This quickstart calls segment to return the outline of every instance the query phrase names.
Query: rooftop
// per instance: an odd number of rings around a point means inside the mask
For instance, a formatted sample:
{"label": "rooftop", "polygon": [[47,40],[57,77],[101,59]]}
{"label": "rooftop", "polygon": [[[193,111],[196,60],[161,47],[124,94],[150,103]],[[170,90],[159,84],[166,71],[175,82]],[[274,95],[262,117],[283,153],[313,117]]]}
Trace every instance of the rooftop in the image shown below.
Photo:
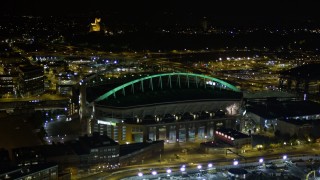
{"label": "rooftop", "polygon": [[101,105],[117,107],[126,107],[142,105],[161,103],[162,104],[182,101],[199,100],[199,101],[204,100],[208,100],[231,99],[242,99],[242,92],[235,92],[226,90],[212,89],[204,89],[200,88],[196,89],[191,88],[189,89],[182,89],[176,88],[174,89],[170,89],[154,91],[150,91],[142,93],[133,94],[129,94],[125,96],[118,96],[115,98],[110,98],[106,100],[97,102],[97,104]]}
{"label": "rooftop", "polygon": [[69,155],[74,154],[73,150],[68,146],[67,146],[64,144],[54,144],[52,145],[42,145],[38,146],[26,147],[17,148],[13,149],[13,153],[22,153],[24,157],[28,157],[27,156],[31,158],[35,156],[41,157],[44,158],[41,156],[50,157],[65,155]]}
{"label": "rooftop", "polygon": [[299,78],[303,78],[318,79],[320,78],[320,71],[318,71],[320,67],[320,64],[307,64],[305,65],[299,66],[295,68],[281,72],[282,75],[287,75]]}
{"label": "rooftop", "polygon": [[247,138],[251,137],[247,135],[233,129],[227,128],[221,128],[217,129],[217,131],[222,133],[226,135],[234,138],[235,139]]}
{"label": "rooftop", "polygon": [[298,119],[280,119],[280,121],[282,121],[292,124],[300,126],[306,125],[304,126],[320,125],[320,121],[318,120],[314,120]]}
{"label": "rooftop", "polygon": [[106,135],[100,135],[97,133],[93,133],[93,135],[92,136],[88,136],[86,135],[81,137],[80,136],[78,141],[69,142],[68,145],[71,146],[75,153],[79,155],[85,154],[89,154],[91,149],[103,147],[108,146],[115,146],[119,144]]}
{"label": "rooftop", "polygon": [[120,145],[120,149],[119,152],[120,156],[124,156],[126,155],[134,152],[148,147],[153,144],[155,144],[160,142],[162,141],[154,141],[150,143],[144,142],[139,143],[125,144]]}
{"label": "rooftop", "polygon": [[263,90],[265,91],[252,92],[244,92],[244,98],[253,99],[259,99],[276,98],[295,98],[296,96],[297,95],[286,92],[282,91],[268,90]]}
{"label": "rooftop", "polygon": [[31,158],[38,157],[38,158],[51,157],[69,155],[73,155],[77,154],[78,155],[89,154],[91,149],[96,148],[107,146],[115,146],[119,144],[113,140],[106,135],[100,135],[95,133],[91,136],[85,136],[79,137],[79,140],[75,141],[69,141],[64,143],[64,144],[42,145],[38,146],[26,147],[17,148],[13,150],[13,153],[16,153],[23,154],[23,157],[27,158]]}
{"label": "rooftop", "polygon": [[17,179],[21,177],[27,176],[27,175],[31,174],[50,168],[57,168],[58,171],[58,165],[56,164],[51,163],[47,163],[45,164],[41,164],[29,166],[19,167],[9,167],[0,169],[0,179]]}
{"label": "rooftop", "polygon": [[251,112],[256,114],[266,119],[285,118],[295,117],[300,116],[304,116],[320,114],[320,104],[312,101],[265,101],[263,102],[250,102],[248,107],[247,108],[247,112]]}

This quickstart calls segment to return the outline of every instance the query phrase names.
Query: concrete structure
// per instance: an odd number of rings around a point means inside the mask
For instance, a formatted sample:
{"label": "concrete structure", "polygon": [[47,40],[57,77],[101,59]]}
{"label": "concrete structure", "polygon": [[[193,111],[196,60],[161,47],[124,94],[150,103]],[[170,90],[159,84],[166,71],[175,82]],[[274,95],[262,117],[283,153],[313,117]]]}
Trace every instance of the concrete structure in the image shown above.
{"label": "concrete structure", "polygon": [[96,133],[95,133],[91,136],[85,136],[79,137],[79,141],[77,142],[71,142],[70,144],[76,154],[80,156],[80,164],[82,164],[85,166],[91,166],[95,165],[104,164],[111,167],[118,167],[119,159],[119,144],[117,143],[106,135],[100,135]]}
{"label": "concrete structure", "polygon": [[3,71],[0,76],[0,96],[4,98],[16,98],[22,96],[32,95],[36,95],[40,94],[44,92],[44,74],[43,67],[37,66],[28,65],[14,64],[6,64],[4,65],[3,66]]}
{"label": "concrete structure", "polygon": [[283,135],[296,136],[298,139],[298,137],[303,138],[308,136],[312,134],[312,135],[316,137],[320,137],[320,132],[319,134],[318,130],[320,126],[320,121],[318,120],[307,120],[288,119],[284,120],[279,120],[277,121],[277,125],[275,128],[276,132],[277,130]]}
{"label": "concrete structure", "polygon": [[[99,121],[99,123],[100,130],[104,130],[103,132],[112,135],[110,136],[121,143],[134,142],[145,142],[150,139],[151,140],[164,140],[171,143],[174,142],[180,142],[202,140],[212,139],[214,135],[213,133],[216,128],[220,126],[224,126],[230,128],[235,126],[235,122],[236,118],[232,117],[228,117],[224,118],[211,119],[203,120],[199,120],[180,122],[178,121],[170,123],[162,123],[140,124],[131,124],[124,122],[113,123],[106,121]],[[99,129],[96,129],[97,132]]]}
{"label": "concrete structure", "polygon": [[318,100],[319,100],[320,88],[320,72],[317,70],[320,68],[320,64],[307,64],[302,66],[301,66],[285,71],[284,71],[280,74],[279,87],[282,90],[291,91],[296,92],[304,96],[306,100],[309,96]]}
{"label": "concrete structure", "polygon": [[200,148],[202,152],[209,154],[219,154],[223,155],[226,154],[227,150],[228,149],[234,152],[236,151],[236,149],[232,147],[230,146],[232,145],[227,145],[219,143],[216,141],[206,141],[208,142],[204,142],[200,143]]}
{"label": "concrete structure", "polygon": [[227,128],[220,128],[216,130],[215,131],[215,138],[218,140],[220,140],[235,147],[240,148],[245,145],[251,144],[251,137],[247,135],[233,129]]}
{"label": "concrete structure", "polygon": [[120,158],[119,162],[121,167],[129,165],[139,164],[143,164],[145,159],[152,157],[159,157],[159,161],[161,161],[161,154],[163,154],[164,148],[164,141],[155,141],[151,142],[139,143],[128,144],[124,144],[120,145]]}
{"label": "concrete structure", "polygon": [[[276,125],[277,127],[278,120],[288,120],[292,119],[299,120],[320,120],[320,104],[315,102],[309,101],[287,101],[269,100],[264,101],[256,102],[248,102],[246,106],[246,112],[244,115],[247,119],[252,121],[256,126],[257,131],[265,129],[267,130],[270,129],[274,131]],[[251,123],[248,120],[247,123]],[[243,127],[247,125],[244,124]]]}
{"label": "concrete structure", "polygon": [[99,135],[95,133],[91,136],[85,136],[79,137],[79,140],[75,141],[67,142],[64,144],[58,144],[29,147],[17,148],[12,150],[13,158],[16,164],[21,165],[30,165],[51,162],[59,164],[62,168],[75,167],[82,169],[87,169],[99,165],[104,165],[108,168],[117,167],[119,166],[119,144],[105,135]]}
{"label": "concrete structure", "polygon": [[17,84],[18,79],[17,75],[0,75],[0,96],[4,98],[9,97],[15,97],[17,95],[18,87],[18,82]]}
{"label": "concrete structure", "polygon": [[239,89],[228,83],[212,77],[203,75],[188,73],[166,73],[141,77],[123,84],[108,91],[104,94],[96,99],[93,103],[89,103],[93,106],[92,113],[93,111],[92,131],[96,132],[105,133],[120,143],[133,142],[144,142],[149,139],[154,140],[164,140],[167,142],[172,142],[193,141],[199,139],[206,139],[213,138],[214,134],[214,129],[221,126],[230,128],[235,126],[235,121],[242,98],[242,93]]}
{"label": "concrete structure", "polygon": [[19,89],[22,96],[36,95],[41,94],[44,92],[44,68],[40,66],[34,66],[28,65],[26,66],[19,66],[19,76],[20,80],[19,85]]}
{"label": "concrete structure", "polygon": [[56,164],[46,163],[48,164],[41,164],[29,166],[15,167],[9,167],[0,169],[0,179],[12,179],[27,180],[32,179],[37,180],[41,180],[45,179],[54,180],[58,179],[58,165]]}
{"label": "concrete structure", "polygon": [[[66,109],[70,111],[70,107],[69,98],[53,97],[54,98],[47,97],[49,98],[23,98],[16,100],[18,99],[4,99],[4,98],[0,100],[0,110],[4,110],[8,112],[9,113],[31,113],[38,110],[60,111],[64,111],[67,116],[67,114]],[[55,98],[56,100],[53,99]],[[69,115],[71,114],[70,112]]]}

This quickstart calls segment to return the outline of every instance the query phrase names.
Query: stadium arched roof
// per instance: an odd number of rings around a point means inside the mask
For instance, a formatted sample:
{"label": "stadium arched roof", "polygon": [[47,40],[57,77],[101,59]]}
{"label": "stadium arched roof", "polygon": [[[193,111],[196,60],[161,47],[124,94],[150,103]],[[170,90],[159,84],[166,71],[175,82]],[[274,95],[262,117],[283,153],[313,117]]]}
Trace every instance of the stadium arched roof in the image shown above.
{"label": "stadium arched roof", "polygon": [[134,85],[134,84],[142,82],[146,80],[151,80],[154,78],[159,78],[169,76],[169,77],[174,76],[186,76],[187,78],[192,77],[196,79],[198,78],[214,82],[226,89],[229,89],[236,92],[242,92],[238,88],[222,80],[209,76],[200,74],[188,73],[182,73],[178,72],[180,73],[167,73],[151,75],[134,80],[131,81],[123,84],[110,90],[96,99],[95,101],[101,101],[107,99],[108,99],[108,97],[115,94],[116,92],[121,91],[126,87]]}

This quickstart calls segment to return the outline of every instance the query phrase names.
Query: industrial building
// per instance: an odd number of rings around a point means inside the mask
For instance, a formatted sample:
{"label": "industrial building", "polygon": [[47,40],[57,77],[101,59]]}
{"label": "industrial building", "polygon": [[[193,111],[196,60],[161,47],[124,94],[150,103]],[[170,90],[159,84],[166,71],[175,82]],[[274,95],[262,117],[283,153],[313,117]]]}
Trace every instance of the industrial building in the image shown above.
{"label": "industrial building", "polygon": [[106,168],[118,167],[119,163],[119,144],[107,136],[95,133],[91,136],[81,136],[78,140],[66,142],[62,144],[44,145],[32,147],[25,147],[17,148],[12,150],[13,157],[13,161],[17,164],[21,166],[39,164],[50,162],[56,163],[60,166],[65,168],[70,167],[84,168],[88,168],[99,165],[105,165]]}
{"label": "industrial building", "polygon": [[307,133],[311,132],[306,129],[312,130],[320,120],[320,104],[312,101],[294,100],[280,100],[270,99],[263,101],[255,101],[248,102],[246,106],[246,110],[243,114],[246,120],[241,123],[241,129],[247,128],[251,128],[252,133],[262,131],[269,131],[274,132],[277,130],[284,134],[288,133],[292,135],[295,134],[303,137],[303,132]]}

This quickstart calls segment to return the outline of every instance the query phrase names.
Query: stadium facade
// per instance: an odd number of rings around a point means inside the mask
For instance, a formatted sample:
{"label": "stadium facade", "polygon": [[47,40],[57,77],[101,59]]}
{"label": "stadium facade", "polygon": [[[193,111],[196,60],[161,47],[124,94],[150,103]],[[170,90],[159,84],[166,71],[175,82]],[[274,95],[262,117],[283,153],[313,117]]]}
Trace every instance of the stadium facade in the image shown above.
{"label": "stadium facade", "polygon": [[109,89],[102,95],[90,104],[92,107],[92,119],[88,122],[92,132],[99,132],[102,134],[106,134],[115,140],[120,143],[143,142],[154,140],[165,140],[165,142],[180,142],[212,139],[214,136],[214,132],[218,127],[234,128],[236,123],[236,116],[239,112],[239,108],[242,102],[243,93],[236,87],[226,82],[219,79],[204,75],[188,73],[166,73],[142,76],[138,76],[138,78]]}

